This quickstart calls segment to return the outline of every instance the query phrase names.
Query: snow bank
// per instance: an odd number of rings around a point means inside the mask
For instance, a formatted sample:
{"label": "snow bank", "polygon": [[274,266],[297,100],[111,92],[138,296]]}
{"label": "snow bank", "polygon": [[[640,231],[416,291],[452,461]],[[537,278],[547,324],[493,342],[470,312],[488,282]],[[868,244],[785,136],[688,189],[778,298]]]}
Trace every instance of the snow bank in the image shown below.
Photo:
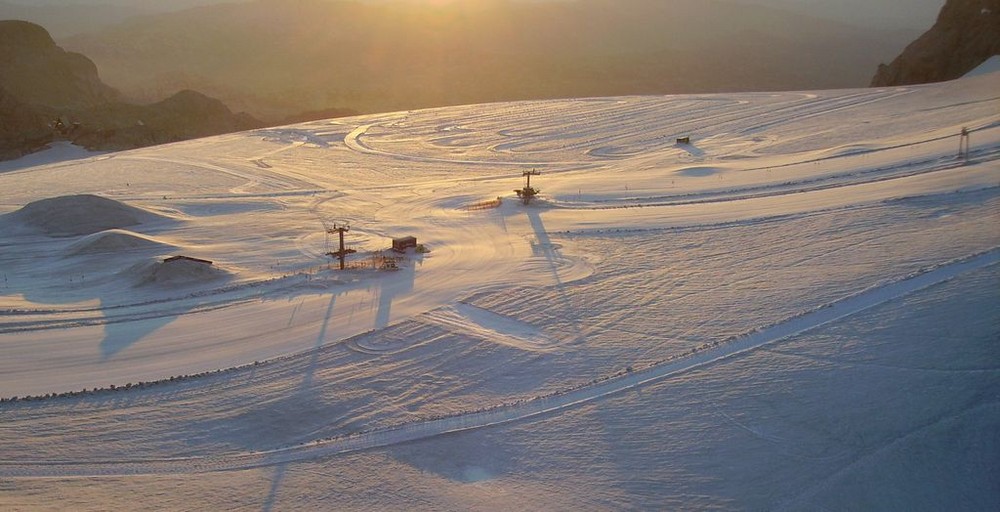
{"label": "snow bank", "polygon": [[174,246],[143,235],[126,230],[118,229],[111,229],[87,235],[70,245],[66,251],[67,255],[79,255],[113,253],[125,251],[136,251],[158,249],[174,249]]}
{"label": "snow bank", "polygon": [[557,347],[556,343],[536,327],[521,321],[466,303],[459,303],[430,311],[420,316],[418,320],[438,326],[452,332],[477,337],[484,340],[530,351],[544,351]]}
{"label": "snow bank", "polygon": [[127,227],[166,219],[166,217],[150,211],[96,195],[84,194],[44,199],[30,203],[18,210],[5,216],[9,221],[50,236],[74,236],[91,234],[111,229]]}
{"label": "snow bank", "polygon": [[91,151],[67,141],[57,141],[50,144],[48,149],[26,155],[13,160],[0,162],[0,173],[19,170],[37,166],[48,165],[87,158],[107,153],[102,151]]}
{"label": "snow bank", "polygon": [[689,167],[674,171],[675,175],[687,177],[707,177],[716,175],[723,171],[721,168],[715,167]]}
{"label": "snow bank", "polygon": [[136,286],[149,285],[155,285],[165,287],[178,287],[201,283],[226,280],[233,274],[214,265],[190,260],[179,259],[170,261],[154,261],[137,264],[123,272]]}

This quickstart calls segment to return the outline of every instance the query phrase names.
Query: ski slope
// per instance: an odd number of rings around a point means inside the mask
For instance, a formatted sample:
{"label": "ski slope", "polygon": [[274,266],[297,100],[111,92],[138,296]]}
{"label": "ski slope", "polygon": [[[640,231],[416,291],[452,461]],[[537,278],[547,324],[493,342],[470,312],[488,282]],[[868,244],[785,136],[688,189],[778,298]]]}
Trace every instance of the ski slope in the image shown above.
{"label": "ski slope", "polygon": [[[130,493],[157,493],[161,508],[185,508],[182,496],[245,508],[493,508],[498,495],[527,508],[788,508],[872,505],[838,499],[865,471],[896,471],[893,462],[866,456],[914,448],[891,432],[946,432],[970,442],[997,419],[996,318],[1000,241],[1000,101],[995,73],[942,84],[884,89],[540,101],[454,107],[307,123],[3,171],[0,185],[0,398],[64,396],[1,402],[0,505],[76,502],[95,509],[126,506]],[[842,357],[856,351],[876,367],[900,356],[925,365],[889,394],[925,389],[920,408],[886,407],[894,413],[867,423],[826,418],[801,446],[849,454],[823,459],[759,452],[757,442],[806,435],[795,426],[815,422],[817,401],[836,403],[845,417],[856,417],[841,396],[865,395],[882,383]],[[972,315],[951,342],[903,335],[916,303],[963,297],[969,308],[943,307],[942,330],[957,316]],[[759,496],[740,487],[757,485],[704,465],[716,452],[775,465],[773,474],[799,475]],[[430,252],[407,254],[394,272],[359,267],[406,234],[415,236]],[[741,367],[732,383],[757,381],[761,395],[682,390],[730,373]],[[337,244],[326,228],[347,223],[354,268],[336,271],[325,254]],[[633,433],[597,442],[541,432],[610,427],[624,417]],[[813,333],[846,329],[889,310],[881,327],[834,343]],[[345,478],[331,502],[310,494],[316,475],[332,471]],[[522,206],[511,193],[534,168],[540,200]],[[761,416],[770,389],[782,397],[794,389],[810,394]],[[963,455],[955,463],[988,470],[995,446]],[[715,402],[713,415],[695,430],[681,412]],[[969,158],[956,157],[962,127],[972,132]],[[162,262],[177,253],[211,261],[212,265]],[[1000,494],[987,484],[969,503],[989,503]],[[922,388],[926,370],[951,382]],[[684,438],[688,443],[662,452],[658,445]],[[775,434],[747,425],[770,420]],[[831,374],[844,384],[829,398]],[[937,433],[920,445],[938,450]],[[604,418],[602,409],[631,411]],[[394,470],[369,474],[370,465]]]}

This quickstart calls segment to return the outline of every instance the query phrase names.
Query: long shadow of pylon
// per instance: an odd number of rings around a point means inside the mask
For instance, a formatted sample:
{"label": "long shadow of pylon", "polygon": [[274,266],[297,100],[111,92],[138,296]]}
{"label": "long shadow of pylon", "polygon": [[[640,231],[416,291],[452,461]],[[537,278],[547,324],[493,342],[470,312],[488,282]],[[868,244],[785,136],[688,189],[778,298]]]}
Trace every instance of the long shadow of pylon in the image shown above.
{"label": "long shadow of pylon", "polygon": [[548,263],[550,272],[555,283],[554,288],[557,292],[558,299],[565,314],[564,318],[569,319],[574,334],[578,340],[582,335],[582,330],[576,316],[572,314],[574,310],[566,292],[566,287],[559,275],[557,257],[554,247],[537,210],[528,206],[525,210],[537,242],[536,246]]}
{"label": "long shadow of pylon", "polygon": [[[322,347],[325,342],[327,333],[336,302],[338,294],[334,293],[331,297],[309,360],[303,373],[302,380],[300,384],[293,394],[299,396],[304,400],[309,399],[308,395],[313,385],[314,376],[318,366],[319,358]],[[288,463],[280,463],[275,466],[270,488],[262,508],[263,512],[269,512],[273,510],[276,502],[278,493],[288,468]]]}

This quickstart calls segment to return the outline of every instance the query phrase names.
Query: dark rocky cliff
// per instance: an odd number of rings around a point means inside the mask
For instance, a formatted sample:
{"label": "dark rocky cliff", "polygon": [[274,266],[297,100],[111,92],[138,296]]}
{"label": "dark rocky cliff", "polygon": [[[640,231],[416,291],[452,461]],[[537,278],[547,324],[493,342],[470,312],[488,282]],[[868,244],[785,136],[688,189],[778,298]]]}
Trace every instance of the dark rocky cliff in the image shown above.
{"label": "dark rocky cliff", "polygon": [[911,44],[889,65],[881,64],[870,85],[877,87],[928,83],[956,79],[970,71],[992,56],[1000,53],[1000,0],[948,0],[931,29]]}
{"label": "dark rocky cliff", "polygon": [[14,159],[44,147],[53,140],[53,130],[49,127],[47,117],[21,102],[0,87],[0,160]]}
{"label": "dark rocky cliff", "polygon": [[55,109],[69,109],[90,107],[119,100],[119,94],[100,80],[96,65],[86,57],[77,53],[68,52],[59,47],[42,27],[23,21],[5,20],[0,23],[0,86],[23,103],[30,105],[40,105]]}

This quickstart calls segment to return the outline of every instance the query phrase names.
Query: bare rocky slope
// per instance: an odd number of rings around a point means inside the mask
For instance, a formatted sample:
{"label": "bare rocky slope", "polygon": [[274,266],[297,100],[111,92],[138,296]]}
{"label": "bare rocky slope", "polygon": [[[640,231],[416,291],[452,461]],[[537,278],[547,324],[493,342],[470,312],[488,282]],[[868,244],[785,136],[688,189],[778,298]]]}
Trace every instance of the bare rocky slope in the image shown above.
{"label": "bare rocky slope", "polygon": [[959,78],[993,56],[1000,54],[1000,0],[948,0],[942,9],[934,26],[911,44],[889,65],[881,64],[870,84],[875,87],[917,84],[944,81]]}
{"label": "bare rocky slope", "polygon": [[0,117],[3,121],[0,125],[0,160],[14,159],[41,148],[52,141],[53,136],[52,131],[45,116],[21,102],[0,87]]}
{"label": "bare rocky slope", "polygon": [[46,30],[40,26],[28,22],[13,20],[0,21],[0,78],[0,84],[12,95],[27,104],[43,105],[55,109],[82,108],[105,104],[119,99],[119,93],[102,82],[99,77],[96,65],[88,58],[78,53],[68,52],[57,46]]}

